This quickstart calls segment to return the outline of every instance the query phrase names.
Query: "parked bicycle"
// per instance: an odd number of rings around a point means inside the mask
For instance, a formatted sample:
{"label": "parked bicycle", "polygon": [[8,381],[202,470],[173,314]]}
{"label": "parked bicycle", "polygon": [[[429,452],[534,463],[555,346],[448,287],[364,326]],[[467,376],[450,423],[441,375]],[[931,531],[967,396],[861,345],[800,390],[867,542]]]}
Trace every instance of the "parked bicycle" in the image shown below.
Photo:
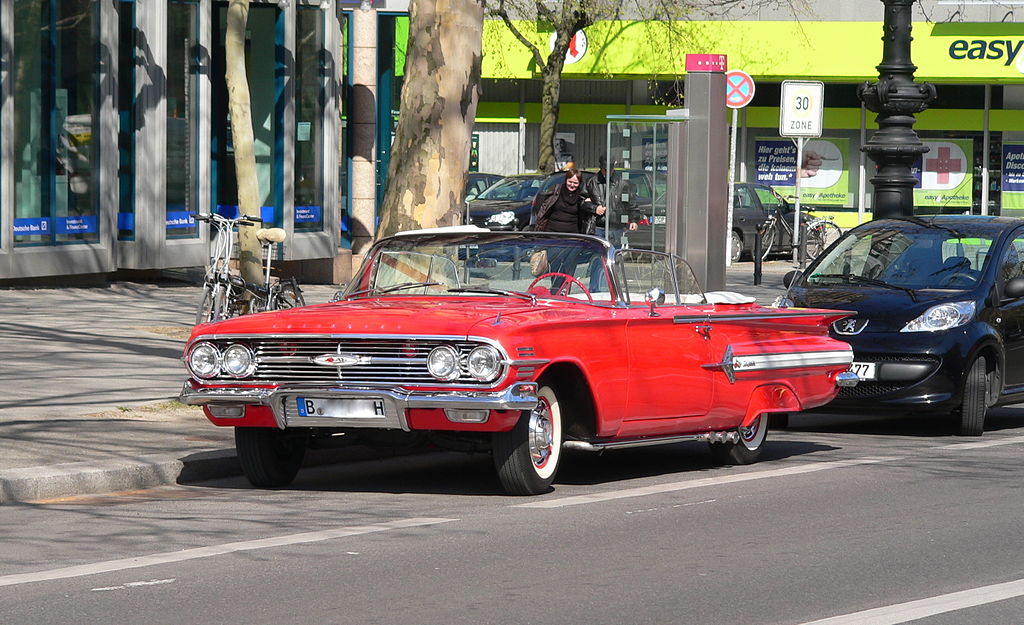
{"label": "parked bicycle", "polygon": [[263,283],[248,282],[231,270],[232,253],[235,245],[235,233],[239,225],[254,226],[263,222],[259,217],[244,215],[234,218],[228,218],[218,214],[196,214],[197,219],[209,223],[213,232],[211,236],[210,258],[196,315],[196,323],[217,321],[250,312],[258,312],[282,309],[305,305],[301,289],[294,277],[272,280],[271,275],[272,248],[274,244],[284,242],[287,233],[281,228],[258,229],[255,234],[263,249],[264,265]]}
{"label": "parked bicycle", "polygon": [[[817,217],[805,211],[806,220],[802,222],[803,228],[801,234],[806,244],[806,259],[814,259],[834,241],[842,235],[842,229],[834,221],[831,216]],[[779,251],[774,248],[781,231],[785,232],[791,244],[793,237],[793,228],[792,219],[783,217],[778,211],[772,211],[765,223],[765,232],[762,238],[762,259],[766,259],[771,253]],[[785,234],[778,242],[780,246],[787,242]]]}

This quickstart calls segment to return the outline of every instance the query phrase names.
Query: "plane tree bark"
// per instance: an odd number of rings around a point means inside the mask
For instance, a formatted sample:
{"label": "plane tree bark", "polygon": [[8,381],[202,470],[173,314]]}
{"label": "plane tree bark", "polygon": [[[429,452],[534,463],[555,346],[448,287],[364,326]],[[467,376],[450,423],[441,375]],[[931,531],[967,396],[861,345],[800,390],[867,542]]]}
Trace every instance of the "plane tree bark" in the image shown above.
{"label": "plane tree bark", "polygon": [[409,41],[400,106],[400,115],[393,144],[377,237],[387,236],[403,230],[460,224],[464,214],[463,198],[466,172],[469,164],[471,135],[478,103],[482,50],[483,0],[412,0],[410,7]]}

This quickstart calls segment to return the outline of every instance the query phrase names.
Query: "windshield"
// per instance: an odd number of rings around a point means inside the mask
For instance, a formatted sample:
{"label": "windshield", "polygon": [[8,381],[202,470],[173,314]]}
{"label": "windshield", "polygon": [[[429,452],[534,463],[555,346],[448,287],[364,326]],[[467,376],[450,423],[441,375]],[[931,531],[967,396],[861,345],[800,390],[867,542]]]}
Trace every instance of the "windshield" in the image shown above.
{"label": "windshield", "polygon": [[518,233],[486,233],[448,233],[408,235],[391,238],[378,245],[342,298],[390,296],[484,297],[498,295],[546,299],[550,298],[602,302],[614,301],[608,273],[608,246],[602,241],[591,237],[530,235]]}
{"label": "windshield", "polygon": [[537,192],[539,185],[539,180],[535,178],[506,178],[499,181],[481,193],[477,199],[494,200],[527,200],[532,198]]}
{"label": "windshield", "polygon": [[886,227],[849,232],[808,274],[805,282],[810,285],[849,284],[898,287],[905,289],[969,289],[977,284],[988,262],[993,239],[985,237],[964,235],[948,228],[928,228]]}

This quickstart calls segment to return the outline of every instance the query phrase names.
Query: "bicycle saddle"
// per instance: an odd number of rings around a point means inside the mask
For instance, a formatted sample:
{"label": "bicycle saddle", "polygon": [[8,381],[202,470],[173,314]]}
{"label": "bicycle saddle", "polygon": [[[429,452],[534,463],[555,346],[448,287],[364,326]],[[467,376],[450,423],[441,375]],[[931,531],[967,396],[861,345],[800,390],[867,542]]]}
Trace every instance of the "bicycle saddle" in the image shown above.
{"label": "bicycle saddle", "polygon": [[285,230],[281,228],[261,228],[255,232],[257,239],[261,242],[266,242],[277,243],[282,242],[286,239],[287,235]]}

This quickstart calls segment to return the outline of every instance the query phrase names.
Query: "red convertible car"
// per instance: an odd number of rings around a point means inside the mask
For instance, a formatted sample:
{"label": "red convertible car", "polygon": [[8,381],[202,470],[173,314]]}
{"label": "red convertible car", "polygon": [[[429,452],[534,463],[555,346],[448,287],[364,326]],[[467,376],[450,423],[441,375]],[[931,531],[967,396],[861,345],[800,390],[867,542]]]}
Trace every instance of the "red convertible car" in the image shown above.
{"label": "red convertible car", "polygon": [[330,303],[240,317],[195,327],[182,356],[190,374],[180,396],[184,403],[202,406],[214,425],[234,427],[238,455],[245,475],[257,487],[281,487],[293,481],[308,447],[368,441],[376,443],[418,438],[451,449],[491,452],[502,486],[511,494],[537,494],[549,490],[565,448],[590,451],[704,439],[721,462],[743,464],[757,460],[766,439],[768,413],[797,411],[829,402],[841,386],[856,384],[850,346],[828,336],[829,324],[847,315],[843,311],[768,308],[752,303],[708,303],[687,263],[671,255],[635,249],[617,250],[595,237],[549,233],[497,232],[463,227],[405,233],[377,242],[351,284]]}

